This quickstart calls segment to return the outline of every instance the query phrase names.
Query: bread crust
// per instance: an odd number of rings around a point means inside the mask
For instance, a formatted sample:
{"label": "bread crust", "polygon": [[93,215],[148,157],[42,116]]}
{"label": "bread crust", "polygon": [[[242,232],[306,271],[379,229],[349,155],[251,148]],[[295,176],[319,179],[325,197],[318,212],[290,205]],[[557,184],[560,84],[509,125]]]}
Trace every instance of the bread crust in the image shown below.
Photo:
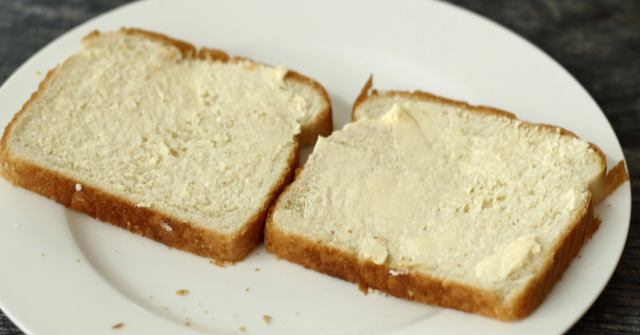
{"label": "bread crust", "polygon": [[[289,170],[281,178],[268,196],[269,201],[260,208],[236,234],[226,235],[191,224],[159,210],[140,207],[129,201],[85,184],[66,176],[13,156],[8,151],[3,144],[0,154],[1,169],[0,174],[12,183],[56,201],[64,206],[89,215],[94,218],[114,225],[172,247],[202,256],[222,261],[240,262],[261,241],[263,224],[269,207],[290,181],[297,163],[298,151],[296,147],[288,159]],[[76,191],[76,184],[82,184],[81,191]]]}
{"label": "bread crust", "polygon": [[[483,315],[505,321],[519,320],[531,314],[543,301],[584,244],[599,229],[600,219],[594,219],[593,207],[629,178],[622,161],[605,177],[606,167],[605,156],[597,146],[590,144],[592,149],[601,157],[603,172],[594,185],[590,185],[592,190],[587,201],[579,210],[577,218],[560,237],[550,251],[550,255],[536,270],[537,275],[524,286],[503,298],[485,289],[430,276],[416,271],[394,276],[389,270],[400,271],[385,264],[378,265],[369,260],[360,259],[356,254],[282,230],[273,219],[275,209],[282,197],[271,207],[265,223],[265,244],[267,251],[304,267],[358,284],[365,293],[369,287],[386,292],[397,297]],[[480,106],[472,106],[464,102],[447,99],[423,92],[407,92],[393,91],[380,94],[376,90],[371,91],[372,78],[370,78],[354,104],[352,115],[353,120],[355,110],[368,99],[380,97],[399,96],[451,105],[477,112],[491,114],[512,119],[516,117],[512,114],[492,107]],[[547,128],[558,132],[562,135],[576,137],[573,133],[559,127],[548,125],[539,125],[523,122],[526,126]],[[605,196],[592,194],[604,191]],[[293,184],[288,186],[283,193],[287,192]],[[295,172],[297,178],[301,170]]]}
{"label": "bread crust", "polygon": [[274,254],[289,261],[319,272],[357,284],[363,288],[377,289],[402,299],[450,308],[494,318],[504,321],[512,321],[522,319],[529,315],[539,306],[577,254],[582,246],[598,229],[599,221],[593,219],[593,208],[590,204],[583,206],[580,218],[561,239],[553,253],[553,257],[543,264],[535,278],[519,292],[515,293],[509,301],[503,301],[493,293],[484,289],[463,284],[450,280],[444,280],[416,272],[411,272],[395,276],[390,274],[390,270],[398,271],[385,264],[378,265],[369,260],[359,259],[356,255],[301,236],[284,232],[273,223],[273,212],[278,202],[271,207],[266,220],[264,240],[267,252]]}
{"label": "bread crust", "polygon": [[[241,261],[262,239],[263,225],[268,209],[292,178],[294,170],[298,163],[300,135],[294,138],[295,143],[287,160],[288,169],[269,193],[267,202],[260,208],[253,215],[238,232],[232,235],[226,235],[188,223],[158,209],[142,208],[123,198],[113,195],[69,177],[14,156],[8,147],[8,139],[15,125],[32,101],[45,89],[58,67],[50,71],[30,98],[7,126],[0,142],[0,175],[12,183],[51,199],[67,207],[87,214],[93,217],[175,248],[221,261]],[[142,30],[122,28],[121,32],[128,34],[140,34],[179,48],[183,57],[226,62],[231,60],[224,51],[204,48],[199,51],[189,43],[173,39],[163,35]],[[331,127],[331,114],[330,101],[323,87],[313,80],[294,72],[288,79],[310,84],[326,98],[329,106],[321,115],[317,128],[326,131],[327,124]],[[85,37],[82,41],[99,36],[99,32],[95,31]],[[82,184],[82,189],[76,192],[76,184]]]}
{"label": "bread crust", "polygon": [[471,105],[465,102],[450,99],[442,97],[425,92],[417,90],[413,92],[403,91],[386,91],[382,93],[372,88],[373,80],[373,76],[370,77],[361,91],[352,108],[351,121],[356,121],[355,112],[358,107],[364,102],[370,98],[383,97],[399,96],[411,99],[435,102],[486,114],[491,114],[512,119],[516,119],[515,114],[492,107],[479,105]]}

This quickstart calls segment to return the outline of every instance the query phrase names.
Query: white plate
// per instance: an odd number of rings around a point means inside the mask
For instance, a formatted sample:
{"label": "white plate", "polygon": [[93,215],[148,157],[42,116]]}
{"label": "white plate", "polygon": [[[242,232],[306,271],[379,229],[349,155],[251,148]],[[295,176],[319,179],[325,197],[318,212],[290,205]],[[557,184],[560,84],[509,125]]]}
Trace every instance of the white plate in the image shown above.
{"label": "white plate", "polygon": [[[494,334],[551,334],[564,332],[588,309],[609,280],[622,253],[630,220],[631,194],[628,182],[595,210],[603,222],[598,233],[585,246],[539,309],[524,321],[508,323],[383,296],[363,295],[355,285],[310,271],[267,254],[262,245],[236,266],[223,268],[210,264],[209,260],[166,247],[68,209],[0,179],[0,306],[27,334],[115,334],[111,326],[124,323],[118,334],[232,334],[244,326],[247,334],[445,334],[457,333]],[[559,125],[598,145],[606,153],[610,167],[624,157],[616,136],[598,106],[580,85],[553,60],[520,37],[483,18],[448,4],[421,0],[389,1],[344,1],[302,2],[293,0],[228,2],[224,1],[162,0],[130,4],[87,22],[54,41],[30,59],[6,81],[0,90],[0,125],[6,125],[43,79],[43,74],[80,47],[80,39],[95,29],[106,31],[128,26],[156,31],[203,46],[215,47],[274,65],[286,61],[294,69],[320,81],[327,88],[334,105],[334,125],[340,129],[348,120],[351,105],[370,74],[375,74],[374,86],[381,89],[424,90],[451,98],[498,107],[513,112],[522,119]],[[176,296],[177,289],[189,289],[187,296]],[[263,314],[273,317],[270,325],[263,324]]]}

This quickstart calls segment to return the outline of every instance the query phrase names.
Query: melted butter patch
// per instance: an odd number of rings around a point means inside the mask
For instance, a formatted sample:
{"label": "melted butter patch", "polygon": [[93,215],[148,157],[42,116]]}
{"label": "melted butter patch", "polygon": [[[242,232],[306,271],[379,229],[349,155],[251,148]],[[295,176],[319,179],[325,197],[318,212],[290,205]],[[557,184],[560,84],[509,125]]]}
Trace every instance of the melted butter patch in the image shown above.
{"label": "melted butter patch", "polygon": [[389,170],[381,170],[371,176],[364,185],[366,192],[363,196],[363,200],[367,203],[369,211],[382,219],[393,217],[399,212],[408,211],[412,209],[410,201],[403,201],[404,197],[402,196],[403,190],[400,188],[393,172]]}
{"label": "melted butter patch", "polygon": [[410,114],[398,105],[394,104],[392,108],[382,117],[381,121],[385,124],[392,128],[395,148],[404,151],[424,150],[424,142],[427,140],[422,132],[418,123]]}
{"label": "melted butter patch", "polygon": [[327,137],[319,136],[316,143],[314,147],[313,153],[315,154],[321,152],[325,152],[329,150],[332,144],[333,143],[326,138]]}
{"label": "melted butter patch", "polygon": [[476,276],[491,282],[494,282],[505,278],[515,271],[523,266],[529,259],[531,255],[540,253],[541,249],[540,245],[535,241],[535,237],[529,235],[525,235],[520,237],[505,248],[486,258],[476,265]]}
{"label": "melted butter patch", "polygon": [[470,215],[461,213],[454,216],[451,220],[452,224],[443,226],[433,232],[420,231],[418,234],[408,237],[406,241],[401,248],[409,254],[415,254],[424,257],[437,257],[442,255],[455,247],[468,226],[469,219]]}
{"label": "melted butter patch", "polygon": [[294,99],[294,101],[296,105],[296,110],[303,113],[304,116],[304,112],[307,112],[309,108],[309,104],[304,98],[300,96],[296,96]]}
{"label": "melted butter patch", "polygon": [[281,83],[282,83],[288,71],[288,67],[286,63],[283,63],[274,68],[274,73],[276,81],[276,82]]}
{"label": "melted butter patch", "polygon": [[379,265],[383,264],[386,260],[388,255],[388,251],[382,239],[377,239],[367,239],[362,242],[361,247],[361,252],[362,256],[366,259],[371,258],[374,263]]}
{"label": "melted butter patch", "polygon": [[580,188],[574,186],[565,194],[563,198],[568,201],[566,206],[563,211],[572,211],[577,208],[577,206],[581,203],[583,196],[582,192],[578,189]]}

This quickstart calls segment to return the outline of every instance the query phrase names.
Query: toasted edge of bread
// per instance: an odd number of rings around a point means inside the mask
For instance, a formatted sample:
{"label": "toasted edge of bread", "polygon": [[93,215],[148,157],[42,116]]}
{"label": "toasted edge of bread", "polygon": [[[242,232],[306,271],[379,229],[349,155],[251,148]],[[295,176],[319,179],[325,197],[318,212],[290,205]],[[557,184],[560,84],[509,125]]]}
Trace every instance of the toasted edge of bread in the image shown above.
{"label": "toasted edge of bread", "polygon": [[590,238],[598,229],[600,221],[593,218],[593,206],[585,207],[580,220],[573,227],[570,233],[565,235],[555,251],[553,259],[548,259],[542,271],[521,291],[516,294],[514,298],[504,304],[492,293],[484,289],[459,283],[453,280],[443,280],[415,272],[393,276],[389,270],[396,270],[384,264],[378,266],[369,259],[363,261],[354,255],[333,247],[293,234],[286,233],[274,226],[272,219],[272,211],[269,212],[265,226],[265,245],[268,252],[309,269],[357,284],[365,292],[369,287],[403,299],[455,309],[507,321],[519,320],[531,314],[542,302],[553,286],[561,277],[586,240]]}

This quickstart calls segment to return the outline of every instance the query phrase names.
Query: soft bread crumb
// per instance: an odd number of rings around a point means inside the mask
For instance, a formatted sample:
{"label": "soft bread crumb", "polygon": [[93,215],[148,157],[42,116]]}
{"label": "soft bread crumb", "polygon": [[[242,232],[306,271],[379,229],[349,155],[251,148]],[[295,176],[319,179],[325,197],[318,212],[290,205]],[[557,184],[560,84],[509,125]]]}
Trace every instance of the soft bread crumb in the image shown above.
{"label": "soft bread crumb", "polygon": [[376,289],[368,288],[368,293],[372,294],[373,295],[378,296],[382,293],[380,291]]}
{"label": "soft bread crumb", "polygon": [[183,296],[187,294],[188,294],[189,291],[184,289],[181,289],[176,291],[176,295]]}
{"label": "soft bread crumb", "polygon": [[263,323],[264,321],[265,325],[268,325],[270,323],[271,319],[271,317],[267,315],[263,315]]}
{"label": "soft bread crumb", "polygon": [[226,268],[226,266],[234,266],[235,264],[235,262],[229,261],[225,261],[215,260],[216,259],[212,260],[211,259],[210,263],[223,268]]}
{"label": "soft bread crumb", "polygon": [[117,324],[112,326],[111,328],[113,329],[117,329],[123,327],[124,323],[119,323]]}
{"label": "soft bread crumb", "polygon": [[77,190],[78,192],[82,190],[82,185],[78,183],[75,185],[76,192]]}

